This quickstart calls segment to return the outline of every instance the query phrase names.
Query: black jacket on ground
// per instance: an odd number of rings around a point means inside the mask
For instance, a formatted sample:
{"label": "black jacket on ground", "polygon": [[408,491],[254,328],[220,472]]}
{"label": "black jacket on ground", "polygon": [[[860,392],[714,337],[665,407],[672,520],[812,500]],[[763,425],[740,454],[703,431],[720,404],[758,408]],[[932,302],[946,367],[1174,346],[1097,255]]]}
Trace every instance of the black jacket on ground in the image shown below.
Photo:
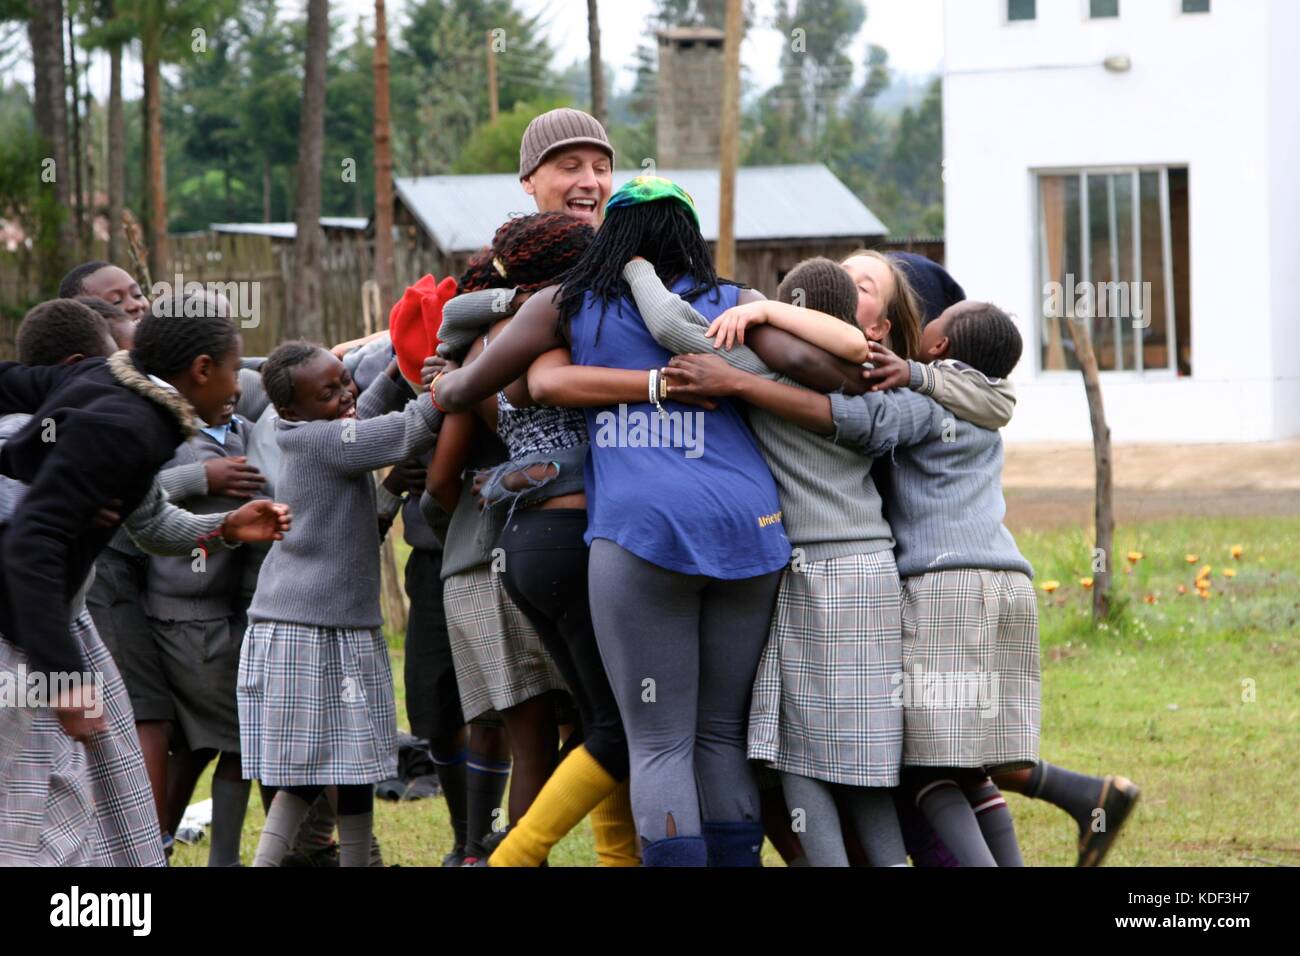
{"label": "black jacket on ground", "polygon": [[0,634],[27,652],[33,671],[82,671],[84,666],[69,629],[69,603],[115,530],[93,528],[96,513],[113,499],[121,499],[121,514],[130,514],[143,499],[159,469],[172,458],[178,445],[194,433],[194,410],[183,396],[150,380],[123,350],[108,359],[90,359],[69,366],[27,367],[15,362],[0,362],[0,413],[27,412],[34,417],[0,450],[0,473],[29,484],[29,490],[13,523],[0,529]]}

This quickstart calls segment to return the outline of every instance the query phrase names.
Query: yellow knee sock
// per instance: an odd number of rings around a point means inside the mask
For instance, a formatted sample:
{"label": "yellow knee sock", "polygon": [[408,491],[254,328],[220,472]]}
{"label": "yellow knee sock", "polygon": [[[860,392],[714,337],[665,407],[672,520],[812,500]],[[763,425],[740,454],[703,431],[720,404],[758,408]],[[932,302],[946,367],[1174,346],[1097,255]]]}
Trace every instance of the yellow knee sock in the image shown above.
{"label": "yellow knee sock", "polygon": [[555,770],[520,821],[512,827],[506,837],[489,858],[489,867],[538,867],[546,859],[552,847],[613,792],[618,784],[583,747],[579,746],[568,755]]}
{"label": "yellow knee sock", "polygon": [[592,811],[592,825],[595,846],[600,867],[635,867],[640,865],[636,830],[631,810],[629,784],[625,780]]}

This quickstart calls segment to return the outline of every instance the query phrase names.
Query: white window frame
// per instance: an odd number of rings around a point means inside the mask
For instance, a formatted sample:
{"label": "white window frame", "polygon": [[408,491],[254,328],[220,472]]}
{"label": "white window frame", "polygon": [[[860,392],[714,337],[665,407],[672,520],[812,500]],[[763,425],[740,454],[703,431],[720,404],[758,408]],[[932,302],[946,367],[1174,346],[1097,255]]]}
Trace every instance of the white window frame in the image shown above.
{"label": "white window frame", "polygon": [[[1045,264],[1047,257],[1040,178],[1047,176],[1077,176],[1079,180],[1080,247],[1083,275],[1077,277],[1080,282],[1090,281],[1091,253],[1089,240],[1090,212],[1088,200],[1088,176],[1130,174],[1134,177],[1133,216],[1134,281],[1142,283],[1140,174],[1159,173],[1162,235],[1163,280],[1165,285],[1165,312],[1168,367],[1150,369],[1145,367],[1143,349],[1144,327],[1134,328],[1132,360],[1136,367],[1119,370],[1098,370],[1111,381],[1147,381],[1178,380],[1176,311],[1172,255],[1172,228],[1169,195],[1169,169],[1174,168],[1190,168],[1187,163],[1171,162],[1163,164],[1069,167],[1044,167],[1031,169],[1034,259],[1032,295],[1034,328],[1034,367],[1036,376],[1050,379],[1067,376],[1077,377],[1078,369],[1044,369],[1043,349]],[[1067,322],[1072,320],[1064,318],[1057,321]]]}

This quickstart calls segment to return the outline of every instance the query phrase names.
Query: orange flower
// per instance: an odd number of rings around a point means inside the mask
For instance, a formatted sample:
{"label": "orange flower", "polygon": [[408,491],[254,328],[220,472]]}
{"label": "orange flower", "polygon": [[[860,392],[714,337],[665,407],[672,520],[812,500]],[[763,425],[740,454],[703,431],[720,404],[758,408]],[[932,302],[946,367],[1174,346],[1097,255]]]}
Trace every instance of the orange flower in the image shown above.
{"label": "orange flower", "polygon": [[1146,594],[1143,599],[1146,604],[1153,605],[1157,603],[1157,597],[1153,594]]}
{"label": "orange flower", "polygon": [[1195,554],[1189,554],[1191,553],[1185,555],[1185,561],[1189,564],[1196,564],[1199,560],[1199,556]]}
{"label": "orange flower", "polygon": [[1143,552],[1135,551],[1130,551],[1127,555],[1127,560],[1132,563],[1135,563],[1141,560],[1144,556]]}
{"label": "orange flower", "polygon": [[1222,573],[1225,577],[1230,578],[1235,578],[1237,571],[1233,568],[1225,568]]}
{"label": "orange flower", "polygon": [[1060,582],[1054,580],[1050,580],[1042,583],[1041,587],[1046,593],[1050,594],[1056,591],[1060,586]]}
{"label": "orange flower", "polygon": [[1180,584],[1177,589],[1177,593],[1180,595],[1184,595],[1188,592],[1185,586]]}
{"label": "orange flower", "polygon": [[1080,578],[1079,581],[1080,586],[1086,590],[1092,589],[1095,580],[1091,577]]}
{"label": "orange flower", "polygon": [[1240,559],[1245,551],[1241,545],[1235,545],[1230,549],[1231,556],[1235,559]]}
{"label": "orange flower", "polygon": [[1212,571],[1212,566],[1209,565],[1205,565],[1201,567],[1196,576],[1198,581],[1208,578]]}

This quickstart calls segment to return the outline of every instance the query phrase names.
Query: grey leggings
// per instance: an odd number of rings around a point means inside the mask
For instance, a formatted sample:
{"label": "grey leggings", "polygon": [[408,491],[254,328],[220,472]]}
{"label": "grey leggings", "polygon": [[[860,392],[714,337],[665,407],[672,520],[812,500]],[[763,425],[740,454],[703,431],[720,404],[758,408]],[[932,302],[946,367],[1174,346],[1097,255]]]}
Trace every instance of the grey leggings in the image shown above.
{"label": "grey leggings", "polygon": [[647,562],[604,538],[592,541],[589,569],[590,605],[598,645],[622,718],[629,745],[632,808],[639,835],[648,842],[667,837],[667,818],[671,814],[678,837],[700,837],[702,822],[757,821],[760,817],[758,793],[746,756],[748,714],[753,680],[767,636],[781,572],[737,580],[723,580],[669,571]]}

